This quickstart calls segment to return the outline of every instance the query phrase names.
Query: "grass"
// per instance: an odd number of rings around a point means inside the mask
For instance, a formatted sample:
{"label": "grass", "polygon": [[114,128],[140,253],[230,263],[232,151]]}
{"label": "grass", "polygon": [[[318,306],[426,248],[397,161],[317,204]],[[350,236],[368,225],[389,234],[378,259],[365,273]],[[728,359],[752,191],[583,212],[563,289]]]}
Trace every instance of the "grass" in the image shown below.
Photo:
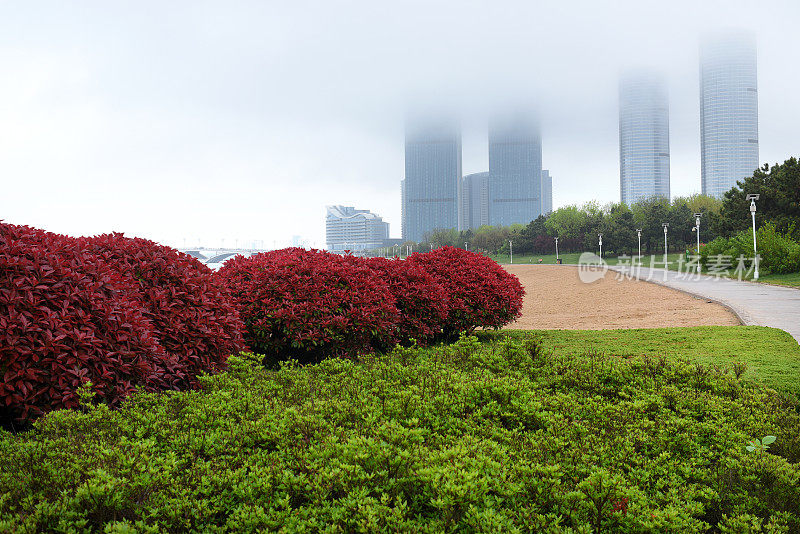
{"label": "grass", "polygon": [[[80,410],[55,411],[40,419],[30,431],[13,434],[0,431],[0,532],[620,532],[762,532],[800,532],[800,403],[734,372],[727,360],[759,357],[771,361],[796,357],[782,333],[762,327],[589,332],[491,332],[428,348],[399,348],[384,354],[267,369],[252,355],[231,356],[228,372],[201,378],[202,388],[195,391],[135,394],[117,409],[92,404],[86,394]],[[773,435],[769,450],[747,451],[748,441]],[[720,364],[704,366],[663,354],[694,355]],[[618,357],[630,354],[652,354],[656,357]]]}
{"label": "grass", "polygon": [[788,274],[774,274],[764,275],[759,278],[759,282],[775,285],[789,286],[791,287],[800,288],[800,273],[792,273]]}
{"label": "grass", "polygon": [[[535,331],[546,347],[558,353],[573,353],[582,354],[593,351],[616,356],[638,355],[680,357],[685,356],[705,364],[714,364],[722,368],[730,367],[734,361],[747,363],[748,370],[745,376],[777,390],[790,393],[800,398],[800,346],[790,334],[778,329],[755,326],[702,326],[704,327],[641,329],[604,330],[543,330]],[[526,331],[507,331],[519,335],[525,335]]]}
{"label": "grass", "polygon": [[[556,254],[542,255],[520,255],[514,254],[514,264],[538,264],[540,259],[542,264],[556,264]],[[567,253],[558,255],[563,264],[578,264],[581,253]],[[506,254],[504,255],[490,255],[489,257],[502,264],[510,264],[510,256]],[[610,265],[617,265],[619,260],[617,256],[604,256],[604,260]],[[683,255],[679,253],[672,253],[668,255],[668,261],[676,264],[679,257]],[[663,267],[663,255],[656,254],[654,267]],[[650,266],[651,257],[646,255],[642,257],[644,266]],[[598,251],[592,251],[596,254]],[[674,268],[674,265],[670,267]]]}

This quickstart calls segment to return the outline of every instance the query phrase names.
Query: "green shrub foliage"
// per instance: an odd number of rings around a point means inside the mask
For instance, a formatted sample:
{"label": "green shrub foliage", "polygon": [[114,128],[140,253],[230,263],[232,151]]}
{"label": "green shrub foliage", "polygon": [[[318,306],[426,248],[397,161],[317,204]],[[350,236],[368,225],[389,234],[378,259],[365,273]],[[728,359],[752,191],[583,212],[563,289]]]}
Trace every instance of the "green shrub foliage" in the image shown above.
{"label": "green shrub foliage", "polygon": [[[759,268],[765,273],[785,274],[789,273],[800,272],[800,244],[789,237],[777,231],[772,223],[768,223],[757,230],[757,246],[760,259]],[[729,239],[718,237],[707,245],[701,248],[701,260],[703,264],[707,265],[721,255],[730,259],[734,268],[737,264],[739,257],[747,258],[746,264],[749,265],[754,254],[753,235],[751,230],[744,230]]]}
{"label": "green shrub foliage", "polygon": [[[161,394],[139,393],[128,399],[118,411],[87,403],[83,411],[55,411],[37,421],[32,432],[0,435],[0,531],[119,532],[375,531],[438,532],[799,532],[800,524],[800,418],[796,401],[735,376],[730,370],[659,358],[552,353],[534,339],[494,336],[488,342],[466,336],[453,345],[424,348],[398,348],[386,356],[369,356],[360,360],[334,359],[303,367],[286,362],[277,370],[265,369],[255,356],[230,357],[228,373],[201,378],[202,390]],[[747,451],[750,440],[776,437],[765,450]]]}

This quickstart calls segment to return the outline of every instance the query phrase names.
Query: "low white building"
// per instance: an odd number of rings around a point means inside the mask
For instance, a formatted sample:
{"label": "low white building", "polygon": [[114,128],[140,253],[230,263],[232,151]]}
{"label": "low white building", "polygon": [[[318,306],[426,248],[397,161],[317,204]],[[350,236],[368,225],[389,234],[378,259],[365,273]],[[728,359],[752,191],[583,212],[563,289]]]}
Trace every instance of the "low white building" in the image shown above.
{"label": "low white building", "polygon": [[347,250],[356,251],[362,251],[381,247],[389,236],[389,223],[383,221],[381,217],[367,210],[358,210],[353,207],[335,205],[326,207],[326,237],[327,249],[334,252]]}

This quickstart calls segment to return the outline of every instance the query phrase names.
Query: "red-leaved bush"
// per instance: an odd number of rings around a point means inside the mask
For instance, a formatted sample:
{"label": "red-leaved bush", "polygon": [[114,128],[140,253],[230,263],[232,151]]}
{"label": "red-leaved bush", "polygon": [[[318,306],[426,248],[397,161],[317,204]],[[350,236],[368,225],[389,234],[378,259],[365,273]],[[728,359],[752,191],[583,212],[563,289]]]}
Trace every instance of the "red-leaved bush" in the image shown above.
{"label": "red-leaved bush", "polygon": [[447,246],[424,254],[414,253],[406,261],[425,269],[447,293],[448,314],[443,333],[445,339],[453,339],[463,332],[470,333],[477,327],[498,328],[515,320],[521,313],[524,290],[517,277],[509,273],[494,261],[482,255]]}
{"label": "red-leaved bush", "polygon": [[381,275],[388,284],[400,314],[398,326],[398,342],[408,344],[413,340],[422,345],[428,344],[441,337],[448,317],[448,295],[441,285],[437,283],[431,275],[417,264],[396,258],[391,260],[377,257],[365,260],[370,267]]}
{"label": "red-leaved bush", "polygon": [[79,401],[75,391],[87,380],[93,382],[93,390],[101,400],[115,404],[139,386],[149,390],[169,389],[182,378],[178,363],[165,352],[154,336],[151,322],[143,315],[139,302],[138,288],[100,257],[82,251],[72,239],[23,226],[0,223],[0,416],[4,425],[17,421],[25,421],[52,409],[77,407]]}
{"label": "red-leaved bush", "polygon": [[225,368],[227,357],[242,350],[244,346],[242,334],[244,328],[228,291],[213,275],[212,271],[194,258],[171,248],[140,238],[126,238],[122,234],[114,233],[76,240],[85,251],[98,255],[139,287],[139,301],[143,314],[152,324],[154,335],[167,353],[175,357],[182,367],[187,383],[182,387],[193,387],[197,385],[196,377],[202,372],[212,373]]}
{"label": "red-leaved bush", "polygon": [[292,357],[305,362],[314,361],[330,356],[347,356],[389,347],[395,343],[399,316],[392,293],[387,283],[367,263],[321,251],[289,248],[255,255],[247,258],[239,256],[227,261],[217,274],[228,286],[237,301],[239,312],[246,326],[245,340],[255,352],[265,355],[267,361]]}

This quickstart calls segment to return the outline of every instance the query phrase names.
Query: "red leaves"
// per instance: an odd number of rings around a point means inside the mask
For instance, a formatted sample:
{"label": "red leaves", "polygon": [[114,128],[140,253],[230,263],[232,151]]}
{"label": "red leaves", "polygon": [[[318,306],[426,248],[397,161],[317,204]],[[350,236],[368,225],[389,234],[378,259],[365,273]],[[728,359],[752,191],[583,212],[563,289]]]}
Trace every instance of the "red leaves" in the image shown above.
{"label": "red leaves", "polygon": [[[0,223],[0,386],[0,405],[9,407],[0,412],[0,421],[29,419],[49,410],[76,406],[76,387],[90,379],[98,398],[114,406],[137,385],[151,391],[191,387],[200,371],[212,371],[223,366],[227,355],[242,348],[241,324],[225,290],[215,284],[210,271],[194,260],[171,249],[140,239],[127,239],[118,234],[86,239],[74,239],[26,227]],[[170,287],[177,288],[168,301],[158,297]],[[202,355],[185,350],[184,346],[204,346]],[[143,275],[134,279],[131,270],[143,266]]]}
{"label": "red leaves", "polygon": [[431,252],[422,254],[412,254],[406,262],[417,265],[429,273],[448,295],[448,312],[444,330],[444,338],[451,339],[461,332],[471,332],[477,327],[498,328],[518,318],[521,313],[524,290],[516,277],[506,271],[495,262],[484,256],[452,247],[441,247]]}
{"label": "red leaves", "polygon": [[273,358],[295,357],[304,361],[311,361],[330,356],[345,356],[392,346],[395,340],[399,315],[387,283],[365,263],[325,252],[291,248],[256,255],[249,258],[237,257],[227,261],[217,274],[228,286],[237,302],[240,314],[246,326],[246,340],[253,350]]}
{"label": "red leaves", "polygon": [[238,257],[228,261],[217,274],[229,286],[247,328],[246,339],[253,349],[274,360],[292,356],[307,362],[328,356],[346,356],[390,347],[394,343],[408,343],[413,339],[422,344],[472,331],[477,327],[499,327],[517,318],[521,309],[523,290],[517,279],[487,257],[447,247],[428,254],[415,254],[408,260],[363,259],[300,249],[286,249],[246,258]]}

